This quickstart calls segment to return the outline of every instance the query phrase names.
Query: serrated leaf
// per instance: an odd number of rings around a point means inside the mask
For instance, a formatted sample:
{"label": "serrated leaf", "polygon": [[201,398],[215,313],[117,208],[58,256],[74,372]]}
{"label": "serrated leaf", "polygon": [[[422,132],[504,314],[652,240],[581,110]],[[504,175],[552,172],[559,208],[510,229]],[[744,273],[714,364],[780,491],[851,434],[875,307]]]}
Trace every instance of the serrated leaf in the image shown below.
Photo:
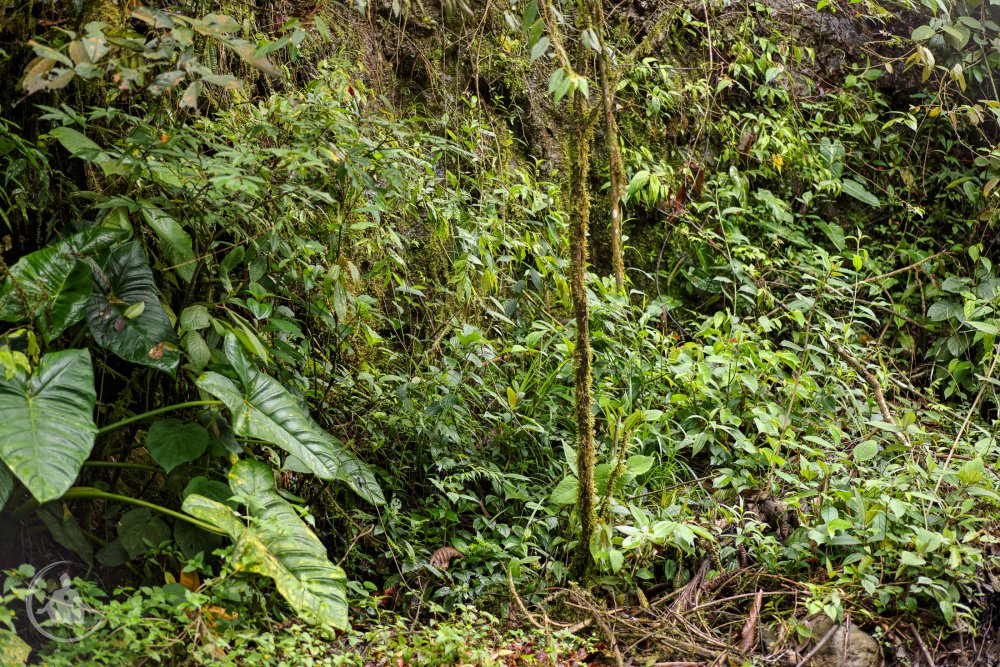
{"label": "serrated leaf", "polygon": [[175,419],[161,419],[152,424],[148,432],[146,440],[146,447],[153,459],[168,473],[178,466],[196,459],[204,453],[208,446],[210,439],[208,432],[199,424],[185,423]]}
{"label": "serrated leaf", "polygon": [[182,343],[184,349],[189,359],[194,367],[199,370],[203,369],[211,362],[211,351],[207,343],[198,331],[189,331],[184,336]]}
{"label": "serrated leaf", "polygon": [[201,330],[209,327],[211,323],[211,318],[205,305],[197,304],[186,308],[182,312],[179,319],[181,329],[187,331]]}
{"label": "serrated leaf", "polygon": [[231,488],[246,502],[252,519],[249,527],[226,505],[197,494],[188,495],[183,504],[184,511],[225,531],[235,542],[233,558],[236,569],[252,572],[271,578],[280,593],[298,613],[311,622],[345,629],[349,626],[346,593],[346,576],[343,570],[328,560],[324,546],[298,515],[294,508],[276,492],[271,468],[257,461],[241,461],[235,465],[229,475]]}
{"label": "serrated leaf", "polygon": [[92,451],[97,431],[93,416],[96,399],[93,371],[89,352],[85,350],[68,350],[44,355],[30,376],[21,370],[10,380],[0,379],[0,456],[11,472],[19,479],[38,501],[43,503],[61,497],[75,480],[83,463]]}
{"label": "serrated leaf", "polygon": [[[179,362],[178,340],[159,298],[153,275],[140,245],[133,240],[114,249],[109,256],[101,276],[95,276],[94,287],[87,308],[87,319],[92,334],[96,342],[127,361],[153,367],[173,375]],[[143,312],[132,320],[124,317],[125,310],[139,301],[146,303]]]}

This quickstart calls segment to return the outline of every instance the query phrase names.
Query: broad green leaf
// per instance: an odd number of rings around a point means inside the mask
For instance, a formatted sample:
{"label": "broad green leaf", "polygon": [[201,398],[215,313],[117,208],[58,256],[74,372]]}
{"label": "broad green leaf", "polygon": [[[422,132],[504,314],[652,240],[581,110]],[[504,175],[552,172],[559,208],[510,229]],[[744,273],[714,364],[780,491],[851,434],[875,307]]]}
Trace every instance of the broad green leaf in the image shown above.
{"label": "broad green leaf", "polygon": [[26,665],[31,652],[31,647],[13,632],[7,629],[0,629],[0,667],[17,667],[21,665]]}
{"label": "broad green leaf", "polygon": [[49,135],[53,137],[73,156],[96,161],[99,155],[104,155],[103,150],[99,145],[78,131],[69,127],[57,127],[50,131]]}
{"label": "broad green leaf", "polygon": [[560,482],[553,491],[550,497],[550,503],[558,505],[570,505],[576,503],[579,486],[579,480],[574,476],[569,476],[560,481]]}
{"label": "broad green leaf", "polygon": [[279,592],[299,614],[311,622],[346,629],[348,625],[348,609],[346,595],[346,577],[343,570],[328,560],[325,547],[302,520],[294,508],[276,492],[271,468],[257,461],[242,461],[235,465],[229,475],[231,488],[247,504],[251,521],[249,526],[228,506],[197,494],[188,495],[183,504],[184,511],[225,531],[236,542],[233,557],[237,569],[253,572],[273,579]]}
{"label": "broad green leaf", "polygon": [[628,458],[626,462],[626,467],[629,473],[636,476],[644,474],[651,469],[655,461],[653,457],[644,455],[633,455]]}
{"label": "broad green leaf", "polygon": [[167,259],[179,276],[186,282],[190,282],[193,278],[196,267],[196,258],[193,250],[192,239],[176,220],[159,209],[145,201],[141,201],[142,214],[147,223],[156,233],[163,251]]}
{"label": "broad green leaf", "polygon": [[958,475],[961,482],[967,485],[980,483],[986,476],[986,470],[983,459],[978,456],[965,462],[959,470]]}
{"label": "broad green leaf", "polygon": [[533,62],[539,59],[547,52],[550,41],[547,36],[542,36],[532,47],[530,55],[530,61]]}
{"label": "broad green leaf", "polygon": [[296,457],[314,474],[327,481],[344,480],[362,497],[375,504],[383,504],[384,497],[370,470],[352,455],[345,451],[342,443],[322,429],[279,382],[261,372],[244,355],[235,336],[227,333],[224,345],[225,353],[239,380],[235,382],[215,372],[205,372],[197,381],[198,387],[222,401],[232,414],[233,428],[237,435],[260,439],[278,446]]}
{"label": "broad green leaf", "polygon": [[185,423],[175,419],[162,419],[157,421],[150,427],[146,440],[146,447],[153,459],[168,473],[178,466],[196,459],[204,453],[208,446],[210,439],[208,432],[199,424]]}
{"label": "broad green leaf", "polygon": [[93,416],[96,399],[93,371],[89,352],[85,350],[68,350],[44,355],[30,376],[22,371],[9,380],[0,379],[0,456],[10,470],[41,503],[61,497],[75,480],[82,465],[91,452],[97,431]]}
{"label": "broad green leaf", "polygon": [[92,567],[94,554],[91,542],[84,534],[80,526],[73,515],[63,503],[54,503],[41,509],[38,514],[57,543],[79,555],[83,561]]}
{"label": "broad green leaf", "polygon": [[219,481],[209,479],[203,476],[198,476],[191,479],[186,486],[183,492],[183,497],[185,498],[190,495],[197,494],[219,502],[225,503],[234,509],[238,509],[239,504],[232,499],[232,491],[229,485]]}
{"label": "broad green leaf", "polygon": [[0,510],[2,510],[14,488],[14,478],[4,463],[0,460]]}
{"label": "broad green leaf", "polygon": [[926,565],[926,560],[913,552],[909,551],[902,551],[900,554],[900,560],[903,565],[918,567]]}
{"label": "broad green leaf", "polygon": [[[158,293],[152,272],[140,245],[134,240],[114,249],[110,254],[103,273],[95,278],[94,288],[87,309],[87,317],[91,332],[98,343],[128,361],[153,367],[173,374],[179,362],[178,341],[169,319],[158,298]],[[130,319],[124,316],[127,309],[140,301],[146,303],[140,316]]]}
{"label": "broad green leaf", "polygon": [[204,329],[210,326],[211,320],[207,308],[203,305],[197,304],[184,309],[179,319],[181,328],[186,331],[191,331]]}
{"label": "broad green leaf", "polygon": [[867,440],[858,444],[853,451],[853,458],[858,462],[862,462],[867,461],[873,458],[878,454],[879,448],[875,440]]}
{"label": "broad green leaf", "polygon": [[876,196],[871,193],[859,182],[851,179],[844,179],[841,183],[842,192],[864,203],[874,206],[880,206],[880,202]]}
{"label": "broad green leaf", "polygon": [[124,235],[123,230],[99,227],[82,232],[23,257],[12,267],[0,290],[0,321],[20,322],[37,316],[39,328],[47,342],[52,341],[68,328],[82,319],[87,302],[91,294],[91,270],[80,257],[101,253]]}
{"label": "broad green leaf", "polygon": [[137,508],[131,510],[124,515],[119,523],[118,530],[118,538],[125,551],[131,559],[170,539],[170,528],[148,508]]}
{"label": "broad green leaf", "polygon": [[944,41],[950,46],[956,50],[961,50],[967,45],[971,36],[971,32],[967,27],[960,25],[954,26],[943,26],[942,28]]}

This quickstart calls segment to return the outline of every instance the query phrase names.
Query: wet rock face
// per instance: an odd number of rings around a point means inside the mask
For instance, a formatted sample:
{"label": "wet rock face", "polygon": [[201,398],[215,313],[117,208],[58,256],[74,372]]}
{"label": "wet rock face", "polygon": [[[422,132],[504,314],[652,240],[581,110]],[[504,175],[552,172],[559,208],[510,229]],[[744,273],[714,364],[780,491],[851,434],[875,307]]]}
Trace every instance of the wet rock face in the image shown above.
{"label": "wet rock face", "polygon": [[833,623],[826,615],[812,619],[809,623],[816,640],[802,651],[802,655],[808,654],[816,644],[821,640],[833,629],[833,633],[805,665],[805,667],[882,667],[883,661],[880,647],[874,639],[855,625],[839,625],[835,627]]}

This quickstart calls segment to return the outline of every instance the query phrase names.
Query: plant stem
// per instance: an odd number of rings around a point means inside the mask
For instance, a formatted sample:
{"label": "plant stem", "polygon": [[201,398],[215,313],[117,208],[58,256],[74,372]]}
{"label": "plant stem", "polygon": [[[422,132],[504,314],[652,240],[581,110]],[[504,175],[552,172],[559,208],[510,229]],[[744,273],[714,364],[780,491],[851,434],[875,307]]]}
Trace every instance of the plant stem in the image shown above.
{"label": "plant stem", "polygon": [[[178,520],[184,521],[209,532],[217,534],[226,534],[217,527],[185,514],[137,498],[106,492],[93,487],[71,487],[59,500],[88,499],[100,499],[121,502],[147,508]],[[39,506],[38,501],[33,499],[10,513],[14,519],[20,519]]]}
{"label": "plant stem", "polygon": [[165,472],[161,469],[153,466],[123,462],[101,461],[87,461],[83,463],[83,467],[94,467],[115,468],[137,470],[162,474]]}
{"label": "plant stem", "polygon": [[185,402],[159,408],[127,418],[103,427],[98,431],[98,435],[102,435],[135,422],[142,421],[149,418],[163,413],[180,410],[191,407],[207,406],[219,406],[224,404],[220,401],[216,400],[202,400]]}

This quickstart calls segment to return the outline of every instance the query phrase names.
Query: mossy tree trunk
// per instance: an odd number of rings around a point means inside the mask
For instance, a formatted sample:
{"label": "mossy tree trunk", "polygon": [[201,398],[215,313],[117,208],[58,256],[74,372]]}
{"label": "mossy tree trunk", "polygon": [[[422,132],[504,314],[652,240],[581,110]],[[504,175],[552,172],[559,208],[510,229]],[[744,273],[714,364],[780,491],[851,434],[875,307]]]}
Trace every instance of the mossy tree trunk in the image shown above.
{"label": "mossy tree trunk", "polygon": [[577,506],[581,525],[580,542],[575,553],[574,570],[578,576],[585,577],[593,565],[590,543],[596,526],[594,475],[596,456],[593,415],[591,410],[592,354],[590,343],[586,278],[590,208],[588,183],[589,161],[589,116],[582,94],[576,91],[571,102],[571,126],[568,149],[570,204],[571,289],[576,327],[575,356],[575,418],[577,429],[577,464],[579,484]]}

